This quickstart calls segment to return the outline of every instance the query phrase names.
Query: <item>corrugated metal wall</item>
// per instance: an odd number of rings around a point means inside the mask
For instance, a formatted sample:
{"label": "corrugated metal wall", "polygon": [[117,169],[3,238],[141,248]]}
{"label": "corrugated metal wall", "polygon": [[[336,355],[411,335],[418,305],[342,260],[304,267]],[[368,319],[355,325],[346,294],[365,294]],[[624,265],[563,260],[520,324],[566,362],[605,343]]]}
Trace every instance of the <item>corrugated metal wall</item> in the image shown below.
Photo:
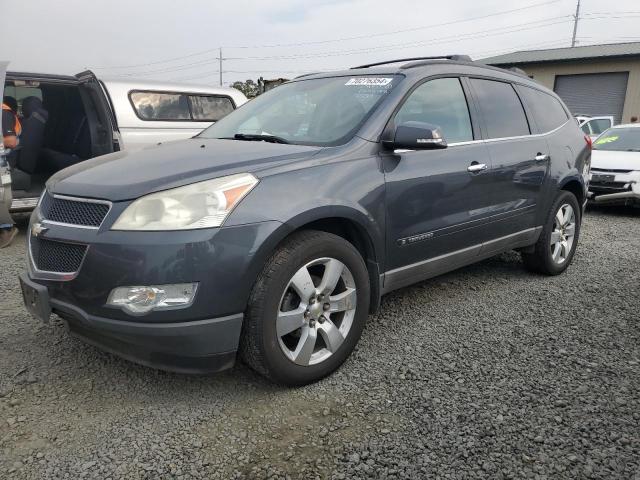
{"label": "corrugated metal wall", "polygon": [[565,102],[573,114],[585,114],[593,116],[602,115],[614,115],[617,124],[621,122],[625,101],[629,72],[617,72],[613,73],[582,74],[570,75],[556,75],[554,90]]}

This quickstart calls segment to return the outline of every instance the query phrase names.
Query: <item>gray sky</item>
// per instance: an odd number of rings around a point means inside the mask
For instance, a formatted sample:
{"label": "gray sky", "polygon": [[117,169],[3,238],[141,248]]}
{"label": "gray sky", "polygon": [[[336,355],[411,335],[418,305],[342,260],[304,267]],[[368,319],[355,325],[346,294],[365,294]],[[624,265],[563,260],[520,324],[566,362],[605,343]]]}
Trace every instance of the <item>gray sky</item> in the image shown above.
{"label": "gray sky", "polygon": [[[0,30],[0,60],[10,60],[9,70],[72,74],[90,67],[104,77],[121,76],[218,84],[218,47],[223,46],[225,84],[239,79],[289,77],[307,72],[343,68],[378,60],[435,54],[464,53],[477,58],[518,50],[569,46],[576,0],[453,0],[448,2],[428,0],[266,0],[261,2],[244,0],[225,1],[199,0],[24,0],[2,3],[3,26]],[[640,41],[640,5],[637,0],[617,0],[611,4],[596,0],[582,0],[582,13],[578,33],[579,44]]]}

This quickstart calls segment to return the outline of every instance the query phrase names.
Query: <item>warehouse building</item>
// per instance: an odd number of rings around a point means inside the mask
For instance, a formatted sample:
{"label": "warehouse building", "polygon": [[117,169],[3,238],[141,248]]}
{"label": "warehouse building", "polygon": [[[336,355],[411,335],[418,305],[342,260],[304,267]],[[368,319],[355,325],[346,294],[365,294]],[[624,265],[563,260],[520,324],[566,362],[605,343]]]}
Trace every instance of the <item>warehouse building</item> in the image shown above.
{"label": "warehouse building", "polygon": [[632,116],[640,116],[640,42],[575,47],[517,52],[479,60],[484,63],[505,68],[516,67],[525,71],[527,75],[554,91],[562,98],[573,113],[593,116],[606,115],[614,116],[617,123],[629,121]]}

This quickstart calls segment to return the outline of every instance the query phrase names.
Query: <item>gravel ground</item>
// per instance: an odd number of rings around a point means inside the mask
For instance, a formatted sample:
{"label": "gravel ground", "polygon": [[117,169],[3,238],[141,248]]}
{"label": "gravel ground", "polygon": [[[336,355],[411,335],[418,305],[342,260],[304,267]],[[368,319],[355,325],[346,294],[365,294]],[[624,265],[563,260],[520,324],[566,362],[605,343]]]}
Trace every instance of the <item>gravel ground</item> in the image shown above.
{"label": "gravel ground", "polygon": [[59,319],[47,327],[30,318],[22,308],[16,276],[25,263],[24,235],[11,248],[0,251],[2,310],[0,314],[0,478],[23,479],[292,478],[603,478],[640,479],[640,210],[591,210],[585,218],[583,235],[574,263],[566,274],[552,278],[526,274],[516,254],[507,254],[388,295],[379,313],[371,317],[357,351],[337,373],[318,384],[293,390],[272,386],[243,366],[212,377],[193,377],[163,373],[128,363],[69,337]]}

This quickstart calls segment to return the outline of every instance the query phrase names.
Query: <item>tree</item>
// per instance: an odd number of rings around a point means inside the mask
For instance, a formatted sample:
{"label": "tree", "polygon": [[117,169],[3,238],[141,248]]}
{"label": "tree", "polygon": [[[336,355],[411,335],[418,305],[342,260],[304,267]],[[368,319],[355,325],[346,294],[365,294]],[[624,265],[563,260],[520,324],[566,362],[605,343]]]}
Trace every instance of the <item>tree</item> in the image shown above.
{"label": "tree", "polygon": [[237,81],[232,84],[232,87],[237,89],[241,91],[247,98],[251,98],[256,97],[259,93],[259,87],[257,83],[251,79],[247,79],[245,82]]}

